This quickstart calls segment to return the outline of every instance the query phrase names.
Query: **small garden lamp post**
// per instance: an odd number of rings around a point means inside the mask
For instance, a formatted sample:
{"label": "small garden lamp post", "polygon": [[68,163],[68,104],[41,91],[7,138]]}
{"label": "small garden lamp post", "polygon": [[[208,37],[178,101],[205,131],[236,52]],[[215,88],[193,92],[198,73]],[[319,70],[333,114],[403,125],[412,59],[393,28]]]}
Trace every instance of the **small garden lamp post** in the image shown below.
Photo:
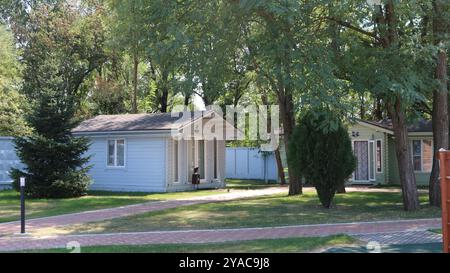
{"label": "small garden lamp post", "polygon": [[25,177],[20,177],[20,190],[21,208],[21,234],[25,234],[25,190]]}

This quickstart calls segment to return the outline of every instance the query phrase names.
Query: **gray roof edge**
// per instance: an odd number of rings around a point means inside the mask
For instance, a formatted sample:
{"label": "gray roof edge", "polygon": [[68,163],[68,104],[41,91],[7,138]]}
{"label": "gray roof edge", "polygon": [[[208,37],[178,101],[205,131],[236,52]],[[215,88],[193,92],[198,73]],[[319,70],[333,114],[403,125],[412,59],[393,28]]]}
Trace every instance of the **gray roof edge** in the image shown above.
{"label": "gray roof edge", "polygon": [[122,134],[165,134],[169,133],[169,135],[172,130],[179,130],[176,128],[172,129],[158,129],[138,130],[120,130],[100,131],[72,131],[73,136],[74,135],[101,135]]}

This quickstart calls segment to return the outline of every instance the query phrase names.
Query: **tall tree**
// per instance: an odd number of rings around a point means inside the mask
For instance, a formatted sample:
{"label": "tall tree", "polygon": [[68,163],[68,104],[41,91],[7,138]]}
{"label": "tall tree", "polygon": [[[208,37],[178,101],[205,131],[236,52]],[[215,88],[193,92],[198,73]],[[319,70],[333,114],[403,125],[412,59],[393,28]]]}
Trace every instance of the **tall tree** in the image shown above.
{"label": "tall tree", "polygon": [[12,34],[5,26],[0,25],[0,136],[18,136],[28,134],[30,131],[24,119],[24,115],[27,109],[27,104],[23,97],[17,92],[20,87],[20,66],[18,62],[18,55],[15,49]]}
{"label": "tall tree", "polygon": [[145,50],[146,48],[144,35],[145,31],[145,26],[142,20],[142,14],[144,6],[142,6],[142,1],[128,1],[110,0],[110,8],[113,13],[109,23],[112,25],[112,36],[115,44],[121,49],[127,52],[131,57],[132,76],[131,80],[132,84],[131,97],[131,109],[132,113],[138,113],[138,94],[139,66],[145,57]]}
{"label": "tall tree", "polygon": [[[411,24],[411,18],[420,21],[420,7],[413,7],[403,2],[388,0],[384,4],[371,6],[361,12],[361,8],[355,8],[351,3],[345,6],[346,14],[339,15],[344,17],[329,17],[328,19],[341,25],[347,32],[352,34],[347,57],[355,61],[352,67],[359,69],[359,79],[350,77],[352,81],[357,82],[363,78],[370,79],[373,84],[370,89],[376,99],[381,98],[385,104],[388,114],[392,120],[394,131],[394,139],[402,190],[403,201],[405,210],[419,210],[419,200],[408,139],[407,116],[409,107],[424,99],[420,91],[425,84],[424,69],[418,65],[418,59],[422,56],[420,52],[421,48],[416,46],[417,33],[415,24]],[[367,22],[364,26],[361,22]],[[359,68],[360,63],[364,64]]]}
{"label": "tall tree", "polygon": [[[324,1],[285,1],[283,2],[241,2],[241,9],[249,11],[251,15],[247,45],[255,64],[258,76],[266,78],[269,82],[271,91],[277,96],[284,132],[285,147],[289,147],[288,143],[296,123],[296,116],[306,105],[322,106],[327,104],[342,110],[345,106],[335,93],[343,91],[334,77],[330,54],[322,54],[329,51],[329,45],[326,41],[326,25],[320,23],[319,12],[323,7]],[[289,184],[289,194],[293,195],[302,193],[302,186],[299,174],[294,172],[295,167],[288,162]]]}
{"label": "tall tree", "polygon": [[437,47],[435,77],[438,81],[438,85],[433,92],[433,109],[432,116],[434,149],[433,166],[429,183],[429,199],[430,205],[440,207],[441,205],[441,198],[439,178],[439,162],[437,158],[439,149],[449,149],[449,126],[448,103],[448,62],[447,49],[444,45],[449,42],[450,20],[449,22],[450,10],[450,2],[443,0],[433,0],[433,18],[432,22],[433,42]]}
{"label": "tall tree", "polygon": [[85,194],[90,181],[86,164],[90,158],[83,156],[88,149],[88,139],[71,136],[71,130],[77,123],[75,116],[80,100],[79,91],[84,81],[104,60],[102,48],[103,38],[102,26],[89,11],[83,10],[81,6],[75,7],[66,4],[44,5],[38,6],[30,15],[30,19],[27,23],[27,42],[23,50],[22,59],[26,67],[24,71],[24,81],[21,91],[31,103],[32,110],[27,116],[29,123],[33,129],[33,133],[26,137],[18,137],[15,141],[17,153],[22,162],[26,165],[25,170],[13,169],[14,187],[18,190],[18,181],[21,176],[27,177],[28,182],[26,192],[31,197],[71,197]]}

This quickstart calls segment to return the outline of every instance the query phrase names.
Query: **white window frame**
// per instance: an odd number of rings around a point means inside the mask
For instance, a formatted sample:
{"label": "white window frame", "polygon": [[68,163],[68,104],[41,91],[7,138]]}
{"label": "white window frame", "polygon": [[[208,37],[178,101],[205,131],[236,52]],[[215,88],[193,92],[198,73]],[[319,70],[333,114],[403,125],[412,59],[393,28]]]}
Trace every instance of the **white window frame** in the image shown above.
{"label": "white window frame", "polygon": [[[106,167],[112,169],[122,169],[126,167],[127,156],[127,142],[125,138],[115,138],[111,139],[107,139],[106,144]],[[118,156],[117,155],[118,150],[117,147],[117,142],[122,140],[124,143],[124,165],[122,166],[118,166],[117,163]],[[110,141],[114,141],[114,165],[109,165],[109,143]]]}
{"label": "white window frame", "polygon": [[371,144],[373,145],[372,154],[373,152],[372,159],[373,160],[372,173],[373,177],[370,177],[370,169],[369,172],[369,181],[372,182],[376,181],[376,145],[376,141],[374,140],[368,140],[368,156],[369,170],[370,168],[370,148]]}
{"label": "white window frame", "polygon": [[[368,169],[369,167],[368,174],[368,180],[356,180],[355,177],[355,172],[353,172],[352,177],[352,182],[357,183],[371,183],[376,182],[376,142],[375,140],[363,139],[356,139],[352,140],[352,151],[354,151],[354,143],[357,142],[367,142],[368,148]],[[373,143],[374,147],[373,154],[373,158],[374,162],[373,167],[373,178],[370,177],[370,143]]]}
{"label": "white window frame", "polygon": [[[384,168],[383,163],[384,156],[383,153],[383,141],[382,139],[379,139],[375,140],[375,161],[376,159],[375,165],[376,173],[379,174],[383,173]],[[377,148],[377,144],[379,141],[381,146],[380,153],[380,163],[381,171],[378,171],[377,165],[378,157]]]}

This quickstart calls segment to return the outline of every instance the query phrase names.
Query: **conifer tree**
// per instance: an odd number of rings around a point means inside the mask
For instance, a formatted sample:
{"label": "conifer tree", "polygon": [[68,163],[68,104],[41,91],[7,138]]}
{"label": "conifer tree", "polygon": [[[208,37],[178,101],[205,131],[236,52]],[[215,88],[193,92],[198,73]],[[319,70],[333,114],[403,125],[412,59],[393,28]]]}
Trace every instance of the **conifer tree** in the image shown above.
{"label": "conifer tree", "polygon": [[351,141],[348,132],[339,119],[334,118],[332,112],[319,110],[313,111],[310,111],[304,114],[294,132],[289,142],[289,150],[288,159],[295,168],[296,172],[304,176],[307,182],[312,184],[316,188],[320,201],[325,208],[330,208],[334,197],[338,189],[342,187],[354,170],[356,165],[356,160],[353,154],[351,146]]}

